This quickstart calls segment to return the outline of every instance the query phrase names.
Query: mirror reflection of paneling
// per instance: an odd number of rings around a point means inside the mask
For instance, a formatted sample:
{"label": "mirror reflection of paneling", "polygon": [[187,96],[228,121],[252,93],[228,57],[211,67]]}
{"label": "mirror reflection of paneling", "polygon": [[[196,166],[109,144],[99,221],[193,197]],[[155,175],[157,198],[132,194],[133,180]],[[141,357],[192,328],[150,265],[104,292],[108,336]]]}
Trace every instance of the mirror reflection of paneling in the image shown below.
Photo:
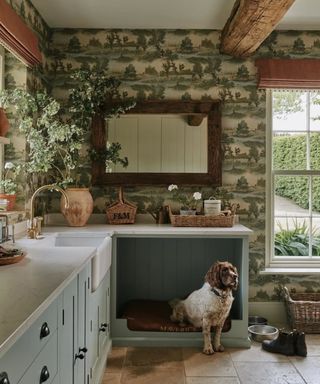
{"label": "mirror reflection of paneling", "polygon": [[[166,185],[170,184],[185,185],[200,185],[221,186],[222,178],[222,169],[221,164],[222,158],[220,101],[184,100],[143,100],[137,102],[135,107],[128,111],[117,120],[106,122],[102,114],[94,116],[91,126],[91,140],[93,149],[99,152],[104,151],[106,145],[107,135],[109,141],[122,143],[121,157],[127,156],[129,161],[129,167],[124,169],[118,166],[111,172],[106,173],[104,161],[97,159],[92,162],[92,185],[126,186],[149,185]],[[143,151],[139,139],[139,126],[136,115],[151,119],[142,137],[144,142],[149,143]],[[151,118],[161,114],[167,123],[167,128],[161,129],[161,136],[152,129],[157,125]],[[124,142],[117,133],[115,126],[125,118],[127,128],[123,128]],[[161,162],[156,169],[160,170],[160,164],[163,170],[159,171],[151,170],[150,164],[155,164],[160,155]],[[184,121],[183,130],[173,118],[175,117]],[[139,157],[142,153],[149,158],[142,161]],[[131,128],[129,122],[135,121],[134,128]],[[134,140],[126,135],[128,131],[133,136]],[[109,135],[105,125],[109,125]],[[157,144],[156,148],[149,144]],[[184,162],[179,161],[183,156]],[[131,145],[135,139],[135,145]],[[183,151],[177,150],[182,147]]]}
{"label": "mirror reflection of paneling", "polygon": [[127,168],[117,165],[113,167],[113,172],[172,173],[207,173],[207,150],[208,146],[207,139],[207,118],[204,118],[202,122],[199,126],[188,126],[186,115],[169,114],[163,115],[148,114],[138,115],[132,114],[113,119],[108,122],[108,132],[107,134],[109,142],[119,142],[121,145],[121,157],[127,156],[129,160],[129,164]]}

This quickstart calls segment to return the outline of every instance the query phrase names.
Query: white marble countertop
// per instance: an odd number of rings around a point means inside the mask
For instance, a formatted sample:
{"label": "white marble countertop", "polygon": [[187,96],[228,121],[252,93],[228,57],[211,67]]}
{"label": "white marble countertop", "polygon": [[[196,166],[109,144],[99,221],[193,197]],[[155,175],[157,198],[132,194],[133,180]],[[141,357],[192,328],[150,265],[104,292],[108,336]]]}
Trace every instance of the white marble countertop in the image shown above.
{"label": "white marble countertop", "polygon": [[35,320],[58,296],[90,259],[94,256],[96,249],[95,247],[78,248],[74,247],[31,247],[26,249],[27,253],[26,257],[20,263],[4,266],[0,266],[0,356],[5,353]]}
{"label": "white marble countertop", "polygon": [[56,226],[44,227],[44,233],[61,232],[93,232],[106,233],[112,235],[119,236],[248,236],[254,232],[241,224],[237,224],[230,228],[222,227],[174,227],[169,224],[131,224],[119,225],[97,224],[96,225],[92,224],[84,227],[74,227]]}

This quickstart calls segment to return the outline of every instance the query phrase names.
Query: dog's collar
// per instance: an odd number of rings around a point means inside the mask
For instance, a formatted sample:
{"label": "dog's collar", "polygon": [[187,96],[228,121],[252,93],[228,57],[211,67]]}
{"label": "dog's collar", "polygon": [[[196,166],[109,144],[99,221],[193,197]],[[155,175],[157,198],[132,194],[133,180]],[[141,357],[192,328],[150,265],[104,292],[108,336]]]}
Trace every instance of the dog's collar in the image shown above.
{"label": "dog's collar", "polygon": [[213,293],[219,297],[221,297],[221,293],[214,287],[212,287],[211,290]]}

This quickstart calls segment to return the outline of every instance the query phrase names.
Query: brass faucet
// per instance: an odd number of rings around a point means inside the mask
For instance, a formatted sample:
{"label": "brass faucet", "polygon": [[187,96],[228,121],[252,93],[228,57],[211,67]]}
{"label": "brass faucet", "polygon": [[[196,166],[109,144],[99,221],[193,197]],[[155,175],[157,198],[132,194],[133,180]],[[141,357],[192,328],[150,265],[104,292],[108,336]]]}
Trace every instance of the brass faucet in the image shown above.
{"label": "brass faucet", "polygon": [[28,237],[32,239],[37,239],[38,235],[40,234],[38,226],[34,219],[34,202],[35,198],[41,191],[46,190],[55,190],[59,192],[64,196],[65,202],[65,208],[67,209],[69,206],[69,199],[66,193],[63,189],[58,186],[53,184],[48,184],[50,185],[45,185],[38,188],[33,194],[30,201],[30,223],[27,232]]}

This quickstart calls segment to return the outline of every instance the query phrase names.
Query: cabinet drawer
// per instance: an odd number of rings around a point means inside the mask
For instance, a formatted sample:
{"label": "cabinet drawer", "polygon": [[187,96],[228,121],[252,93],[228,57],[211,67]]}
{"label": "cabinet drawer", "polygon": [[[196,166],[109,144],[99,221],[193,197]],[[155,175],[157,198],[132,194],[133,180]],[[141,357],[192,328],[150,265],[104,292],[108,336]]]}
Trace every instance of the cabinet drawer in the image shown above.
{"label": "cabinet drawer", "polygon": [[57,329],[57,323],[58,311],[57,300],[55,300],[18,340],[13,346],[0,360],[0,372],[6,372],[9,378],[10,384],[14,384],[18,383],[23,374],[34,360],[43,347],[45,346]]}
{"label": "cabinet drawer", "polygon": [[58,366],[57,362],[58,356],[58,332],[56,331],[52,336],[46,345],[36,359],[32,364],[27,371],[23,376],[19,382],[19,384],[39,384],[43,383],[48,384],[52,383],[57,373]]}

